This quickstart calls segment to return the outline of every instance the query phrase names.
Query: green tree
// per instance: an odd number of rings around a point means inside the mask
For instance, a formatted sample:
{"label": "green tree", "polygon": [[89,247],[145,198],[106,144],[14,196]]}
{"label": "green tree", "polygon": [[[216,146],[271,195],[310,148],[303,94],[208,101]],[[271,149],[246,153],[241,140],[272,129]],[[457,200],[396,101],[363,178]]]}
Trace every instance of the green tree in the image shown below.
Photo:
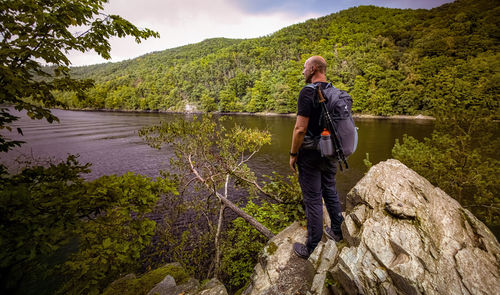
{"label": "green tree", "polygon": [[271,83],[273,83],[271,73],[269,70],[261,71],[261,76],[259,80],[255,81],[254,87],[250,88],[248,92],[249,100],[246,106],[246,110],[250,112],[261,112],[267,110],[269,110],[268,105],[274,105],[274,102],[271,98]]}
{"label": "green tree", "polygon": [[[250,226],[241,217],[233,220],[228,231],[224,234],[224,238],[222,242],[222,254],[221,266],[224,275],[223,280],[230,289],[239,289],[245,285],[253,272],[255,265],[262,250],[268,241],[256,230]],[[276,234],[278,233],[295,220],[290,220],[288,215],[283,206],[276,204],[265,202],[258,205],[251,201],[247,203],[244,209],[247,213],[253,216],[260,222],[270,229]]]}
{"label": "green tree", "polygon": [[104,176],[94,181],[86,182],[78,197],[84,201],[88,202],[93,210],[78,226],[72,233],[78,238],[79,244],[78,251],[70,256],[62,268],[64,274],[70,278],[64,285],[60,291],[67,294],[95,294],[100,291],[121,274],[125,272],[137,272],[142,265],[141,256],[144,249],[150,245],[156,224],[148,215],[163,195],[167,193],[177,194],[169,180],[163,178],[159,178],[153,181],[147,177],[130,173],[120,176]]}
{"label": "green tree", "polygon": [[[47,167],[35,166],[25,168],[19,174],[9,175],[1,170],[0,177],[0,246],[2,250],[0,257],[0,285],[2,292],[16,292],[22,280],[36,275],[41,279],[48,274],[66,277],[66,281],[60,292],[72,294],[96,294],[118,275],[124,271],[133,271],[138,269],[140,252],[150,243],[155,223],[146,217],[163,193],[175,192],[173,184],[165,179],[158,179],[152,182],[149,178],[129,173],[122,176],[105,176],[93,181],[86,182],[81,175],[89,172],[89,164],[83,165],[79,164],[75,156],[69,156],[65,163],[52,164]],[[78,248],[57,266],[49,257],[62,256],[61,249],[68,246],[72,242],[76,242]]]}
{"label": "green tree", "polygon": [[201,103],[202,109],[206,112],[212,112],[216,110],[217,109],[217,105],[214,98],[209,95],[209,94],[205,92],[202,96],[200,101]]}
{"label": "green tree", "polygon": [[[158,33],[147,29],[140,29],[118,15],[106,15],[101,12],[107,0],[95,0],[73,1],[66,0],[32,1],[11,0],[0,2],[0,32],[1,36],[0,45],[0,104],[13,104],[17,110],[26,110],[28,115],[33,119],[40,119],[44,118],[51,122],[58,119],[47,108],[62,104],[55,99],[53,90],[70,91],[75,91],[79,98],[84,97],[84,90],[93,84],[91,80],[79,80],[71,78],[69,69],[70,61],[66,55],[67,51],[74,50],[84,52],[93,50],[104,58],[110,59],[110,45],[108,39],[114,36],[123,37],[129,35],[135,37],[136,42],[151,37],[159,37]],[[6,128],[16,118],[9,113],[7,109],[3,109],[0,113],[0,129]],[[20,143],[11,141],[0,135],[0,150],[5,151]],[[71,33],[78,28],[84,28],[84,33]],[[52,65],[50,68],[44,68],[44,64]]]}
{"label": "green tree", "polygon": [[219,111],[224,112],[237,112],[242,110],[242,106],[236,95],[236,94],[235,90],[228,86],[221,90],[219,94]]}
{"label": "green tree", "polygon": [[[263,247],[267,244],[267,240],[240,217],[232,221],[224,235],[222,247],[222,261],[221,265],[223,272],[223,280],[226,286],[233,290],[240,289],[246,284],[250,277]],[[292,222],[305,219],[302,196],[296,173],[286,178],[274,172],[272,176],[266,176],[267,179],[263,184],[262,188],[267,194],[275,196],[281,202],[275,202],[259,201],[257,205],[257,200],[248,202],[244,209],[249,214],[253,216],[260,222],[270,229],[273,233],[277,234]]]}
{"label": "green tree", "polygon": [[[434,103],[434,114],[436,118],[435,129],[430,137],[420,141],[408,136],[404,137],[402,143],[397,142],[393,149],[393,156],[409,166],[456,199],[465,207],[471,210],[477,217],[490,226],[500,226],[500,185],[498,177],[500,173],[500,162],[497,154],[500,141],[498,137],[500,110],[498,95],[500,89],[498,68],[500,67],[499,54],[492,55],[486,53],[469,58],[467,62],[457,66],[451,66],[444,68],[433,78],[430,90]],[[489,79],[490,76],[498,78]]]}

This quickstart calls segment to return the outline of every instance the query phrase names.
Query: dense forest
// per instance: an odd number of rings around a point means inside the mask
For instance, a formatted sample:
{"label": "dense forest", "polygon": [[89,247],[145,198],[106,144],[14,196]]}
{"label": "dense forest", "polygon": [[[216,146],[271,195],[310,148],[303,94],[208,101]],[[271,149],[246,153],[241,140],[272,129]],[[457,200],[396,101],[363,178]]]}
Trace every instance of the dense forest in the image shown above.
{"label": "dense forest", "polygon": [[[57,96],[69,106],[75,108],[184,111],[188,105],[200,111],[292,113],[296,111],[297,93],[304,84],[301,73],[305,61],[310,55],[323,55],[329,63],[327,77],[336,87],[349,91],[354,97],[354,112],[380,115],[403,114],[431,114],[437,97],[435,86],[442,82],[442,73],[457,72],[457,79],[493,80],[496,76],[493,64],[500,59],[498,50],[500,31],[498,24],[500,9],[497,1],[484,0],[480,1],[460,0],[431,10],[390,9],[372,6],[360,6],[287,27],[268,36],[247,40],[211,39],[199,43],[149,54],[122,62],[72,68],[71,73],[74,78],[93,78],[97,84],[87,92],[86,100],[77,100],[75,93],[61,93]],[[466,77],[478,64],[487,65],[477,76]]]}

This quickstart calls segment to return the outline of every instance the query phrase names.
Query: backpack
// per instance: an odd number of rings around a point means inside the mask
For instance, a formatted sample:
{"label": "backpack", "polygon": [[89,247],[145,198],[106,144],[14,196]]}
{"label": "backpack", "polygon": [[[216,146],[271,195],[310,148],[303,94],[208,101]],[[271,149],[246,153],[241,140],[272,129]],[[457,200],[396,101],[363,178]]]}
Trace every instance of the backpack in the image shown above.
{"label": "backpack", "polygon": [[[352,105],[353,101],[351,96],[345,91],[337,89],[330,82],[322,91],[324,97],[326,101],[326,108],[328,112],[338,136],[343,152],[344,156],[347,157],[353,153],[354,153],[357,147],[358,137],[357,128],[352,117]],[[320,119],[320,123],[323,128],[327,128],[324,123],[326,114],[322,111]],[[309,84],[305,86],[316,90],[317,92],[318,85],[314,84]]]}

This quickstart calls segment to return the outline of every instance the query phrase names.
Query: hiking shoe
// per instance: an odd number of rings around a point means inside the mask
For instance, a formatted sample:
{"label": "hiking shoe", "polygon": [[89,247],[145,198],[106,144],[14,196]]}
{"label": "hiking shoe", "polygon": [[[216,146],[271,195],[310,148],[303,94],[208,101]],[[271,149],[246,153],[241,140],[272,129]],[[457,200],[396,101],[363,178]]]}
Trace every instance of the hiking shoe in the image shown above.
{"label": "hiking shoe", "polygon": [[333,232],[333,230],[329,227],[325,227],[324,230],[325,235],[330,239],[334,240],[335,242],[339,242],[343,240],[342,232],[337,233],[337,234]]}
{"label": "hiking shoe", "polygon": [[294,243],[293,245],[293,249],[296,254],[300,257],[304,259],[308,259],[312,251],[309,251],[306,245],[305,245],[301,243]]}

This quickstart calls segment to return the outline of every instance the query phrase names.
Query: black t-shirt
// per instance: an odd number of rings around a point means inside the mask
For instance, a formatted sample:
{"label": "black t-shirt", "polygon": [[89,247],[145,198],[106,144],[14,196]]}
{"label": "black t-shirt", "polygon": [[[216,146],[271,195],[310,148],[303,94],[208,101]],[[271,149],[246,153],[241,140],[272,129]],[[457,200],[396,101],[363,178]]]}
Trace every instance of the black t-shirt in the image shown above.
{"label": "black t-shirt", "polygon": [[[305,87],[299,92],[298,104],[298,108],[297,115],[308,117],[309,119],[307,135],[320,136],[322,129],[322,124],[320,124],[321,106],[318,102],[317,93],[313,88],[309,87]],[[320,82],[323,90],[328,84],[327,82]]]}

